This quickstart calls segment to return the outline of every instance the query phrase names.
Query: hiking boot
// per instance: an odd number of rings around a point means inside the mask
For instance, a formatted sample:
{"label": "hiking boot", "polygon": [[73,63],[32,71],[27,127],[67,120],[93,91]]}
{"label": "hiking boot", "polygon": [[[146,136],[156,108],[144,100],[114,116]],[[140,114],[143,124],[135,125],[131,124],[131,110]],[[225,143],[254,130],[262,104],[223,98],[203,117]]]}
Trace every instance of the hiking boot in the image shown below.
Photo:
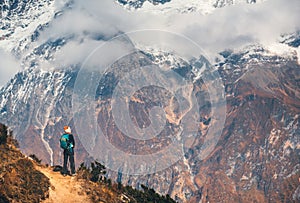
{"label": "hiking boot", "polygon": [[73,176],[73,177],[77,175],[78,174],[74,173],[70,175]]}

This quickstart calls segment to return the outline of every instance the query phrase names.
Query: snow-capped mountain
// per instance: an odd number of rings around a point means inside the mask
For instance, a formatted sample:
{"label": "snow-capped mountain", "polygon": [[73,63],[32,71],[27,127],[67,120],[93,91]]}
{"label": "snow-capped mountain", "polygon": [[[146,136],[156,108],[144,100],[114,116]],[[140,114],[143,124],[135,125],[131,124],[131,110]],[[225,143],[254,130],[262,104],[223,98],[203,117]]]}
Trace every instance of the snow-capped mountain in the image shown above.
{"label": "snow-capped mountain", "polygon": [[[300,75],[299,56],[299,33],[285,34],[279,37],[279,46],[264,46],[256,43],[236,50],[226,49],[220,53],[213,63],[213,71],[218,72],[224,84],[224,95],[226,99],[227,117],[219,141],[211,154],[204,159],[199,158],[207,131],[218,121],[212,117],[212,106],[207,88],[202,78],[204,73],[203,68],[205,61],[201,58],[186,59],[173,53],[147,47],[139,46],[139,51],[117,61],[112,66],[105,74],[95,91],[97,95],[93,98],[97,103],[95,116],[109,141],[121,149],[125,147],[140,154],[152,152],[161,146],[157,143],[168,143],[172,136],[181,132],[181,123],[186,123],[176,106],[170,92],[154,87],[138,91],[129,99],[130,117],[137,126],[149,126],[149,113],[152,106],[162,106],[167,114],[165,128],[159,139],[143,145],[144,141],[136,141],[125,136],[115,123],[112,110],[114,90],[126,73],[146,65],[157,65],[163,69],[172,70],[191,82],[197,101],[201,102],[197,136],[186,150],[183,158],[165,170],[150,175],[138,176],[123,175],[122,181],[139,188],[141,184],[145,184],[164,194],[169,194],[179,202],[278,202],[299,201],[299,190],[298,181],[300,169],[299,164],[299,115],[300,111],[299,80]],[[83,32],[79,35],[60,35],[41,41],[40,36],[53,22],[63,16],[66,8],[72,9],[72,2],[58,8],[55,1],[33,1],[16,1],[12,4],[8,1],[0,1],[2,10],[0,47],[13,53],[21,62],[23,70],[16,74],[0,91],[0,121],[11,127],[19,142],[22,150],[27,154],[35,154],[45,162],[51,164],[61,164],[62,158],[58,143],[58,139],[64,125],[70,125],[76,134],[72,97],[76,80],[82,64],[77,61],[66,67],[53,62],[65,47],[75,42],[82,43],[87,41],[91,33]],[[176,1],[126,1],[117,0],[132,12],[136,9],[143,10],[193,12],[209,13],[218,8],[237,3],[258,3],[258,1]],[[75,137],[77,143],[76,152],[77,164],[90,158],[89,149],[85,148],[85,141]],[[98,32],[97,37],[93,36],[96,41],[103,41],[105,36]],[[116,181],[119,175],[112,171],[107,175]],[[106,163],[117,161],[112,159]],[[82,125],[87,121],[81,120]]]}
{"label": "snow-capped mountain", "polygon": [[29,48],[30,44],[34,39],[34,34],[36,35],[40,29],[54,18],[55,14],[55,8],[53,0],[33,1],[35,0],[27,1],[7,1],[3,0],[0,4],[1,8],[0,37],[1,43],[1,47],[9,51],[13,50],[18,55],[22,54],[20,52],[25,50]]}
{"label": "snow-capped mountain", "polygon": [[260,1],[252,0],[202,0],[204,1],[196,0],[187,1],[173,0],[116,0],[119,4],[123,6],[129,10],[134,10],[138,9],[139,10],[157,13],[179,12],[180,13],[200,12],[206,14],[213,12],[217,8],[221,8],[226,6],[238,4],[243,3],[249,3],[249,4],[262,2],[266,0],[258,0]]}

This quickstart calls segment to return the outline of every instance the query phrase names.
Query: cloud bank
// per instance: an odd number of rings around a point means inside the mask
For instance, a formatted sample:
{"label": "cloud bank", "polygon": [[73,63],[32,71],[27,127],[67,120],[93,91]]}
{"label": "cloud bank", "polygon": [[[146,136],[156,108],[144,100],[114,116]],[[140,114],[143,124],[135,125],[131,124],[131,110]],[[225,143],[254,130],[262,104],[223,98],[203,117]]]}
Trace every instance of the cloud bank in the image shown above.
{"label": "cloud bank", "polygon": [[[239,4],[218,9],[215,9],[212,13],[205,15],[198,12],[186,13],[181,13],[174,9],[174,12],[162,13],[157,12],[153,13],[145,11],[145,9],[134,11],[127,11],[114,1],[110,0],[90,0],[86,1],[74,0],[72,4],[67,8],[63,9],[62,15],[51,21],[48,27],[42,31],[38,41],[34,43],[33,47],[37,47],[50,40],[67,37],[68,42],[60,49],[54,53],[54,60],[45,62],[45,67],[59,68],[81,63],[88,57],[93,50],[100,46],[106,41],[120,34],[139,30],[152,29],[172,32],[183,35],[198,44],[208,55],[213,56],[225,49],[231,49],[240,48],[250,44],[257,43],[265,45],[272,44],[277,41],[281,34],[290,33],[300,30],[300,4],[299,0],[266,0],[265,2],[254,4]],[[20,69],[18,64],[15,59],[2,51],[0,51],[1,61],[0,63],[1,81],[0,85],[3,85],[14,73]],[[57,10],[62,10],[64,3],[56,3]],[[177,49],[185,49],[181,42]],[[114,52],[114,50],[108,50],[108,52]],[[147,34],[143,37],[147,38]]]}
{"label": "cloud bank", "polygon": [[59,62],[61,58],[68,58],[68,63],[72,63],[72,59],[77,62],[80,54],[82,59],[87,56],[90,49],[99,46],[99,40],[107,40],[121,33],[123,33],[146,29],[154,29],[172,32],[184,35],[194,41],[208,53],[213,55],[225,49],[229,49],[239,48],[250,44],[257,43],[265,45],[275,43],[281,34],[293,32],[300,29],[300,2],[297,0],[283,1],[285,0],[274,0],[256,4],[239,4],[218,9],[210,14],[206,15],[199,13],[181,13],[177,12],[161,13],[154,13],[136,10],[129,12],[113,1],[109,0],[95,1],[97,0],[85,1],[76,0],[72,8],[61,17],[55,20],[51,25],[43,34],[43,40],[50,38],[67,35],[71,35],[76,36],[71,43],[62,49],[58,58]]}
{"label": "cloud bank", "polygon": [[19,62],[9,53],[6,52],[0,48],[0,84],[0,88],[6,84],[20,69],[21,71],[21,66]]}

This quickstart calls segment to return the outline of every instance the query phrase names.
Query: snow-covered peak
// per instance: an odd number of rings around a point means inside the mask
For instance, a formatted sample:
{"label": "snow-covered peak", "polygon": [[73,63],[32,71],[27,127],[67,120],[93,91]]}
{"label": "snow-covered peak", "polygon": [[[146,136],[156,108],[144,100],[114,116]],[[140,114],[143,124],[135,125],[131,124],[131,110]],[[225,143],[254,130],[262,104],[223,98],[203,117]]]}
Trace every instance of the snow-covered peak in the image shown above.
{"label": "snow-covered peak", "polygon": [[258,64],[263,62],[268,63],[277,63],[281,61],[294,61],[298,58],[299,60],[299,56],[297,54],[297,49],[281,43],[273,43],[268,45],[255,44],[249,45],[239,49],[231,50],[226,50],[220,53],[220,54],[223,58],[224,59],[219,62],[222,64],[228,62],[232,63],[233,64]]}
{"label": "snow-covered peak", "polygon": [[203,14],[208,14],[213,12],[217,8],[225,7],[225,6],[238,4],[243,3],[257,3],[262,2],[267,0],[192,0],[188,1],[176,0],[117,0],[118,3],[122,5],[127,9],[132,11],[137,10],[154,13],[171,13],[175,12],[178,13],[182,13],[199,12]]}

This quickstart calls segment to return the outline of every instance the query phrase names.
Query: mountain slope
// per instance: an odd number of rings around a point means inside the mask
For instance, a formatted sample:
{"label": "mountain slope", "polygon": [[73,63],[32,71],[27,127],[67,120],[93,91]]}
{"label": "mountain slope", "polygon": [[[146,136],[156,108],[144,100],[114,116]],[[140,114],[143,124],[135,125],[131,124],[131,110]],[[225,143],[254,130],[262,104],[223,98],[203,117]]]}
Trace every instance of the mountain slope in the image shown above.
{"label": "mountain slope", "polygon": [[[163,194],[169,194],[179,202],[197,202],[201,200],[210,202],[229,201],[258,202],[297,200],[297,186],[299,175],[299,110],[299,65],[295,57],[287,58],[270,54],[258,47],[252,47],[241,52],[235,53],[229,51],[222,53],[224,59],[216,65],[224,82],[227,101],[227,117],[223,132],[216,148],[206,160],[200,160],[198,156],[203,141],[200,135],[185,154],[185,158],[164,171],[145,176],[129,176],[123,175],[122,182],[127,182],[139,189],[141,184],[146,184]],[[42,138],[43,132],[54,153],[54,163],[58,163],[63,159],[59,155],[60,150],[57,141],[60,129],[66,123],[73,124],[70,102],[76,70],[45,72],[39,70],[29,69],[16,76],[12,83],[7,86],[2,97],[2,118],[19,129],[17,138],[22,142],[23,150],[30,154],[35,152],[50,164],[49,156]],[[118,81],[122,76],[122,67],[127,69],[128,60],[118,62],[124,66],[115,66],[100,83],[98,94],[99,104],[97,111],[100,126],[104,129],[111,142],[119,147],[134,150],[132,140],[127,140],[119,131],[114,124],[110,108],[111,95]],[[158,97],[163,104],[168,105],[169,101],[166,92],[156,89],[148,88],[135,94],[130,103],[131,114],[139,126],[145,125],[149,121],[146,115],[149,108],[158,102]],[[142,52],[132,58],[138,59],[142,65],[158,60],[162,65],[166,63],[160,55],[154,56],[150,53],[146,54]],[[205,134],[210,125],[209,121],[210,115],[209,104],[201,108],[202,118],[200,132]],[[186,77],[198,78],[194,66],[182,61],[180,66],[175,67]],[[170,114],[166,131],[161,135],[160,140],[169,140],[168,136],[175,134],[179,129]],[[195,80],[194,86],[199,92],[199,99],[205,94],[200,92],[206,89],[201,80]],[[151,152],[151,142],[146,145],[136,142],[135,144],[146,148],[138,148],[138,153],[144,153]],[[86,158],[86,153],[83,147],[78,146],[75,153]],[[113,180],[117,180],[118,174],[110,171],[107,176]],[[40,93],[41,86],[49,87]],[[35,143],[32,143],[32,136],[35,136]],[[30,92],[25,94],[20,88]],[[77,156],[77,164],[81,158]],[[23,114],[18,114],[17,108]],[[26,75],[30,77],[21,77]],[[30,97],[25,95],[34,95]]]}
{"label": "mountain slope", "polygon": [[34,0],[24,1],[10,1],[4,0],[0,2],[0,12],[1,17],[0,26],[0,44],[2,44],[5,50],[15,52],[16,55],[20,57],[23,52],[27,50],[31,47],[30,42],[34,41],[34,37],[43,26],[53,19],[55,14],[55,8],[53,0],[46,0],[38,1]]}
{"label": "mountain slope", "polygon": [[[205,202],[264,202],[297,201],[299,170],[299,138],[300,88],[299,90],[300,67],[296,57],[286,57],[274,55],[258,47],[251,47],[242,52],[237,53],[231,52],[224,54],[225,60],[215,65],[219,71],[224,83],[227,103],[227,116],[223,131],[217,145],[211,154],[203,160],[199,157],[205,136],[213,121],[210,110],[209,102],[205,96],[205,85],[199,80],[194,80],[194,87],[197,97],[203,106],[199,106],[201,111],[199,135],[185,153],[185,157],[172,166],[165,170],[152,175],[139,177],[125,176],[123,181],[137,185],[141,182],[146,182],[163,193],[168,193],[179,202],[197,202],[201,200]],[[132,151],[138,154],[150,153],[156,149],[151,147],[153,143],[144,143],[133,140],[125,136],[116,126],[110,106],[111,96],[117,82],[122,77],[120,73],[124,69],[128,70],[128,66],[115,66],[119,68],[107,73],[108,77],[99,83],[104,85],[99,92],[101,102],[96,112],[98,112],[99,124],[111,143],[121,149]],[[140,126],[146,125],[149,120],[147,114],[152,105],[170,105],[172,100],[165,91],[154,88],[146,88],[141,91],[136,92],[128,103],[133,121]],[[166,106],[166,129],[158,137],[160,143],[165,143],[171,135],[176,135],[178,131],[174,116]],[[183,63],[177,66],[179,73],[188,78],[197,78],[195,68],[191,63]],[[141,64],[145,63],[142,57],[136,56]],[[129,64],[122,60],[121,64]],[[116,83],[109,82],[113,78]],[[166,182],[171,184],[162,184]]]}
{"label": "mountain slope", "polygon": [[[140,189],[142,184],[150,187],[162,194],[168,194],[179,202],[218,202],[222,201],[233,202],[297,202],[299,198],[299,142],[299,76],[299,54],[291,53],[287,55],[271,52],[261,46],[253,46],[240,50],[224,50],[213,66],[219,73],[224,83],[227,103],[227,117],[223,132],[214,151],[203,161],[199,156],[206,134],[215,121],[211,116],[211,106],[209,93],[202,79],[201,60],[188,61],[168,52],[156,52],[142,49],[137,53],[116,62],[99,83],[93,102],[97,102],[95,113],[98,124],[114,146],[139,154],[149,154],[168,145],[169,141],[181,132],[182,117],[178,113],[172,94],[160,88],[150,87],[137,91],[127,102],[130,112],[130,118],[136,126],[142,128],[150,124],[149,113],[153,106],[163,107],[167,113],[165,129],[159,137],[148,142],[132,139],[122,133],[115,124],[111,107],[114,89],[125,73],[146,65],[155,64],[164,69],[169,68],[190,81],[201,105],[200,110],[199,128],[196,138],[186,150],[183,158],[165,170],[149,175],[140,176],[122,175],[122,181]],[[7,8],[6,15],[14,19],[12,24],[8,18],[4,20],[7,24],[2,31],[1,44],[18,56],[22,54],[22,65],[24,69],[15,76],[0,92],[0,120],[12,127],[22,150],[28,155],[34,153],[44,162],[52,165],[61,164],[62,155],[57,142],[64,125],[71,125],[76,141],[76,161],[77,165],[91,156],[80,141],[88,142],[91,136],[88,130],[91,126],[85,125],[88,137],[82,140],[78,138],[73,118],[72,99],[74,87],[80,64],[73,64],[66,68],[56,67],[52,68],[44,67],[45,62],[51,61],[61,48],[73,43],[73,40],[83,41],[89,37],[89,33],[78,36],[58,36],[40,44],[36,44],[40,34],[52,19],[64,14],[54,11],[52,1],[44,1],[39,7],[38,0],[31,4],[21,5],[25,2],[18,1],[17,7]],[[168,9],[169,4],[178,2],[180,12],[192,12],[198,9],[209,12],[213,9],[240,1],[209,1],[213,4],[204,4],[200,1],[190,1],[191,5],[174,0],[168,3],[150,6],[160,12],[162,7]],[[284,36],[281,42],[299,50],[299,33]],[[108,171],[107,177],[117,181],[119,174],[113,171]],[[125,4],[132,2],[138,5],[147,1],[121,1]],[[24,12],[25,18],[19,22],[18,11]],[[123,157],[114,157],[106,162],[111,163]],[[140,9],[148,9],[149,4],[145,3]],[[57,177],[47,169],[44,170],[51,176]],[[94,38],[102,41],[102,34]],[[176,5],[169,10],[176,11]],[[188,5],[182,10],[181,4]],[[87,122],[83,117],[81,124]],[[160,3],[165,1],[150,1]],[[57,184],[55,178],[52,184]],[[44,16],[41,20],[38,16]],[[22,21],[33,23],[27,24]]]}
{"label": "mountain slope", "polygon": [[[232,55],[219,67],[226,79],[228,113],[224,130],[216,151],[206,160],[200,164],[199,174],[197,180],[199,186],[203,188],[203,193],[206,201],[213,202],[218,202],[224,200],[239,202],[298,202],[298,190],[299,184],[298,179],[300,175],[299,166],[299,115],[300,111],[299,94],[299,81],[300,71],[298,61],[283,61],[277,64],[276,59],[255,62],[245,63],[242,56]],[[240,67],[239,71],[235,70],[235,77],[226,75],[233,66]],[[218,193],[214,192],[212,188],[218,188]],[[257,59],[257,55],[253,58]]]}
{"label": "mountain slope", "polygon": [[0,166],[0,202],[39,202],[47,198],[49,194],[48,187],[50,186],[49,179],[39,171],[35,169],[35,164],[31,160],[27,158],[17,149],[16,144],[17,143],[12,137],[12,136],[4,125],[0,124],[0,157],[1,161]]}
{"label": "mountain slope", "polygon": [[[47,72],[32,68],[18,74],[17,74],[12,83],[3,90],[2,98],[6,98],[1,103],[3,107],[0,114],[3,122],[12,127],[20,144],[20,148],[27,154],[31,154],[38,152],[40,158],[47,163],[52,165],[59,164],[62,159],[61,150],[59,149],[58,142],[60,136],[64,125],[70,124],[71,120],[70,116],[72,113],[69,104],[71,101],[71,91],[73,80],[75,76],[73,71],[62,72],[56,71]],[[77,159],[80,163],[86,154],[83,149],[80,149],[80,140],[75,138],[78,145],[78,155]],[[14,101],[12,103],[7,101]]]}
{"label": "mountain slope", "polygon": [[[128,186],[118,185],[107,179],[103,178],[104,171],[100,172],[97,164],[91,163],[92,170],[82,164],[78,171],[77,177],[63,176],[60,172],[60,166],[51,167],[40,164],[40,160],[34,155],[27,157],[23,155],[17,147],[17,141],[13,139],[11,134],[4,125],[0,124],[0,156],[1,160],[0,167],[0,203],[17,202],[43,202],[47,203],[66,202],[96,202],[101,203],[108,202],[112,203],[129,202],[139,203],[153,200],[159,202],[174,202],[171,198],[158,195],[153,189],[143,187],[144,192],[136,190]],[[106,169],[102,165],[101,170]]]}

